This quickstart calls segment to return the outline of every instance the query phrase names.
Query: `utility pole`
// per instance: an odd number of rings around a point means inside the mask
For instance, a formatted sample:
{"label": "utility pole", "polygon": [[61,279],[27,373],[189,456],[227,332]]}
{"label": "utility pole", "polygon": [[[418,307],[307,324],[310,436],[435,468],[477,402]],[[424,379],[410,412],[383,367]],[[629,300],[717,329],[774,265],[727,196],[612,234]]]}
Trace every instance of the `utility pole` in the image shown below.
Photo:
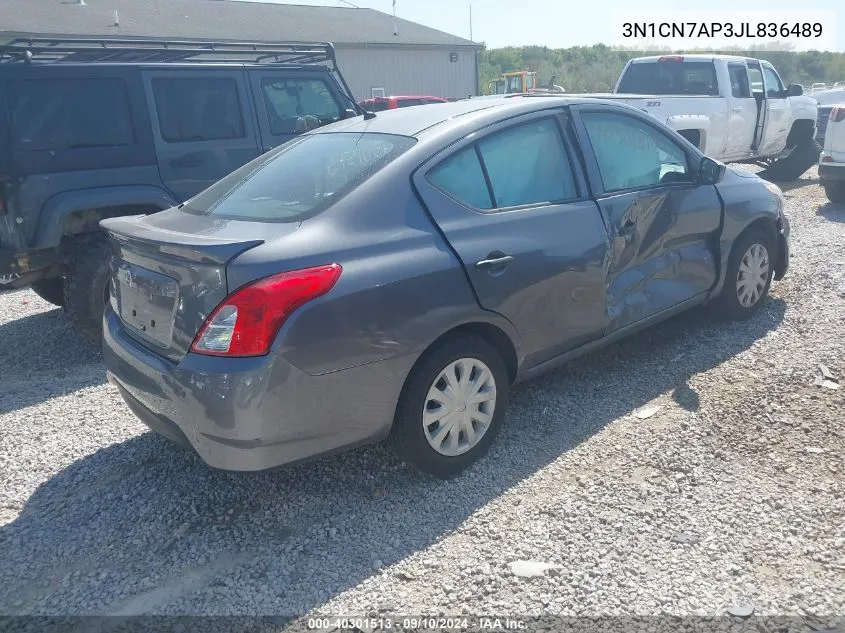
{"label": "utility pole", "polygon": [[470,30],[470,39],[472,42],[473,38],[473,30],[472,9],[472,0],[469,0],[469,8]]}

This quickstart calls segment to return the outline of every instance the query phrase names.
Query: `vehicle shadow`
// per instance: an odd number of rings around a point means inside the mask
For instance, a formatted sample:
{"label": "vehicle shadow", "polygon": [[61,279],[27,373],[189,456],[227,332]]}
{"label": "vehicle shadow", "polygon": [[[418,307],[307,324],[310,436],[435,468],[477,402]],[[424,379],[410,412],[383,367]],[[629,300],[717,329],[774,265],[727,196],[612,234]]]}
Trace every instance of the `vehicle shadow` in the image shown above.
{"label": "vehicle shadow", "polygon": [[27,316],[0,324],[0,382],[3,386],[3,391],[0,395],[0,414],[34,405],[54,397],[66,394],[105,382],[105,371],[102,365],[102,357],[98,350],[83,341],[76,333],[66,315],[59,308]]}
{"label": "vehicle shadow", "polygon": [[845,223],[845,205],[829,202],[817,208],[817,214],[832,222]]}
{"label": "vehicle shadow", "polygon": [[818,185],[820,181],[816,178],[812,178],[805,176],[799,178],[792,181],[776,183],[781,190],[785,193],[793,191],[793,190],[812,185]]}
{"label": "vehicle shadow", "polygon": [[[716,323],[702,310],[682,315],[515,388],[505,426],[489,455],[461,476],[448,481],[433,480],[408,470],[382,446],[361,448],[342,455],[266,473],[230,473],[212,470],[188,453],[149,433],[102,449],[69,465],[36,489],[17,518],[0,529],[0,576],[8,588],[0,597],[0,613],[111,614],[129,615],[143,613],[257,615],[302,615],[456,532],[462,532],[469,516],[610,424],[666,393],[688,411],[701,406],[689,380],[740,353],[779,326],[785,314],[785,302],[774,297],[752,319],[739,323]],[[412,594],[417,586],[437,586],[438,567],[417,565],[424,577],[402,577],[393,572],[388,582],[405,583]],[[473,565],[472,561],[454,560],[454,566]],[[382,604],[364,606],[377,614]]]}

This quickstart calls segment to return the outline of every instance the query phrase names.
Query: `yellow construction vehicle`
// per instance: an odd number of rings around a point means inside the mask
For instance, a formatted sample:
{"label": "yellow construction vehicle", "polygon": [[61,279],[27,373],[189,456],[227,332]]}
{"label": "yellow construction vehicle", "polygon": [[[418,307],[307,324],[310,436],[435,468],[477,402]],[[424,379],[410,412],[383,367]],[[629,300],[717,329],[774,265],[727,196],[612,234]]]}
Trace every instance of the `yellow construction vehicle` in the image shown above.
{"label": "yellow construction vehicle", "polygon": [[562,93],[566,91],[561,87],[554,84],[555,78],[553,76],[548,84],[537,84],[536,71],[513,71],[511,72],[503,73],[501,77],[489,83],[488,88],[490,94],[515,94],[538,93]]}

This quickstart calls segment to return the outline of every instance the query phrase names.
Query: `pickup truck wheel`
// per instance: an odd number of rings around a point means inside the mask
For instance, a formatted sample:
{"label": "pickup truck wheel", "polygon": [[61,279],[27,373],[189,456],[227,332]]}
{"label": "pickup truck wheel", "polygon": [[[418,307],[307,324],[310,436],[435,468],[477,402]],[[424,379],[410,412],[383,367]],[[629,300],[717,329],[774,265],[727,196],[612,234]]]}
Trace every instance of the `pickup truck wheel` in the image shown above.
{"label": "pickup truck wheel", "polygon": [[768,232],[756,227],[752,227],[741,234],[734,244],[729,258],[724,285],[714,305],[717,316],[733,320],[744,320],[753,315],[763,303],[769,291],[774,272],[774,263],[777,258],[777,245]]}
{"label": "pickup truck wheel", "polygon": [[64,280],[60,277],[55,278],[43,279],[33,283],[31,289],[42,299],[47,302],[60,307],[64,306]]}
{"label": "pickup truck wheel", "polygon": [[389,441],[394,451],[402,460],[423,472],[442,478],[448,478],[462,471],[486,453],[502,425],[508,402],[509,381],[506,366],[497,350],[480,337],[469,335],[452,335],[427,351],[410,373],[399,400]]}
{"label": "pickup truck wheel", "polygon": [[833,184],[825,185],[824,188],[826,196],[830,202],[837,204],[845,204],[845,183],[835,183]]}
{"label": "pickup truck wheel", "polygon": [[102,325],[105,303],[108,299],[111,251],[105,236],[99,235],[76,238],[70,249],[71,253],[70,262],[64,285],[64,297],[65,307],[76,329],[89,343],[101,347]]}
{"label": "pickup truck wheel", "polygon": [[817,163],[822,150],[818,142],[813,139],[806,139],[787,157],[777,161],[758,174],[762,178],[774,182],[784,182],[798,179],[802,175],[811,167]]}

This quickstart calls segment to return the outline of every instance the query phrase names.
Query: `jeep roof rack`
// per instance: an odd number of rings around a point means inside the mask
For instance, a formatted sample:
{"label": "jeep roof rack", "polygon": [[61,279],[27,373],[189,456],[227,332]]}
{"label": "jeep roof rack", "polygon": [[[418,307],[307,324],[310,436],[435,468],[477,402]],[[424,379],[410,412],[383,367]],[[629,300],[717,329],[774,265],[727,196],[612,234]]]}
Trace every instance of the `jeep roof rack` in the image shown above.
{"label": "jeep roof rack", "polygon": [[360,111],[350,89],[338,68],[333,44],[325,42],[302,43],[286,42],[269,43],[259,42],[225,42],[197,40],[128,38],[108,38],[30,37],[22,36],[0,44],[0,63],[122,63],[172,63],[198,61],[223,63],[304,65],[330,63],[329,69],[338,80],[355,111]]}

